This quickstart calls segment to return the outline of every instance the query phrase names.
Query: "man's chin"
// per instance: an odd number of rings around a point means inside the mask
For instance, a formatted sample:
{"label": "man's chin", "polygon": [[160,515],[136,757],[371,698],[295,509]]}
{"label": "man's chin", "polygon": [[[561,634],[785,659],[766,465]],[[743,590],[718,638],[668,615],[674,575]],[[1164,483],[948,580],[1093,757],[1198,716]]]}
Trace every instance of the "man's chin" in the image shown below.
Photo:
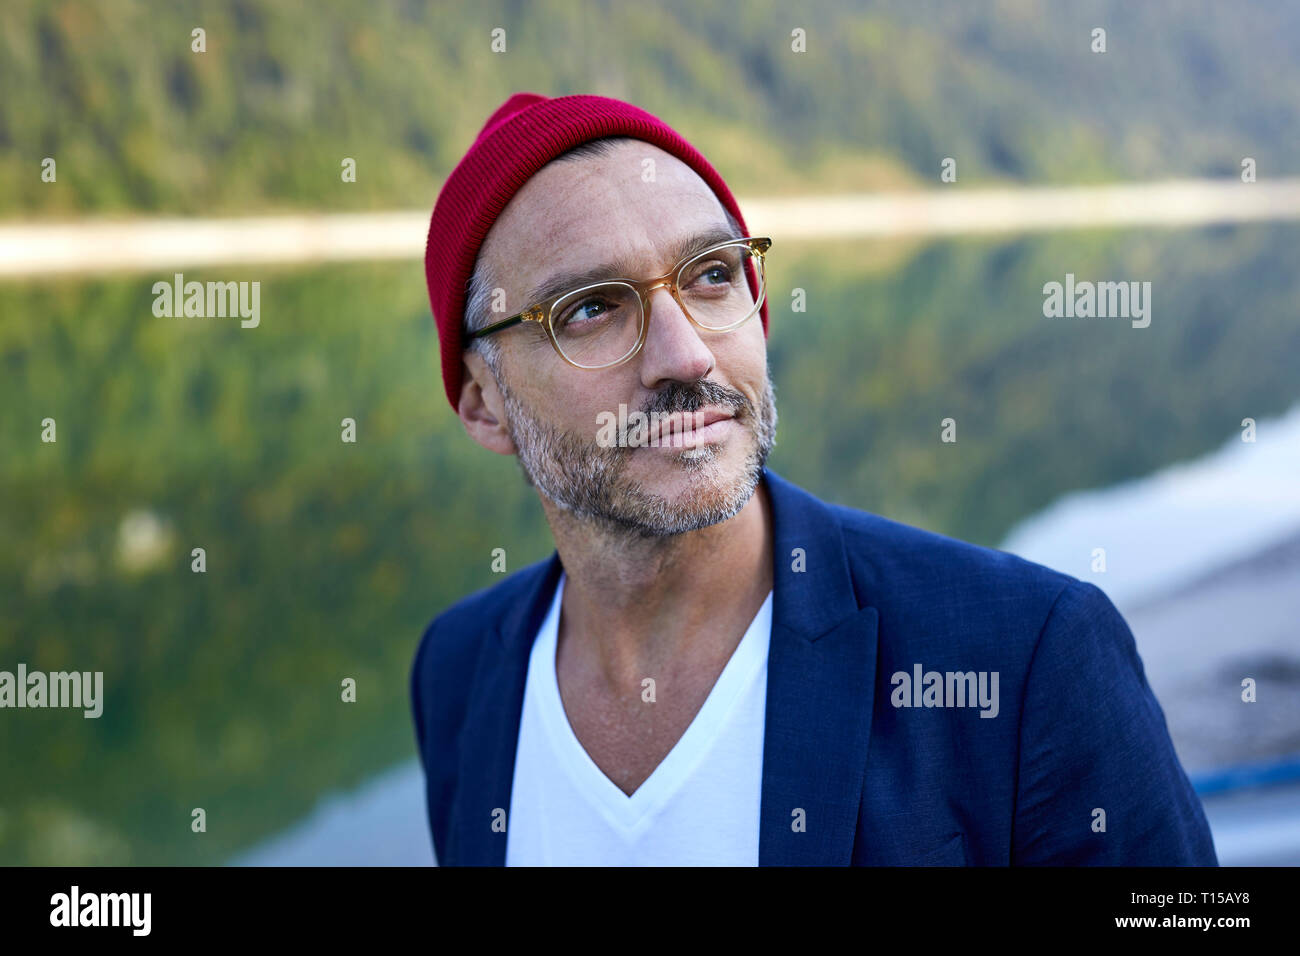
{"label": "man's chin", "polygon": [[643,495],[669,501],[688,499],[702,495],[716,495],[744,479],[743,461],[737,461],[729,449],[715,445],[704,445],[691,448],[640,448],[630,452],[621,476],[623,483]]}
{"label": "man's chin", "polygon": [[756,483],[744,467],[721,469],[714,463],[692,467],[692,459],[681,460],[674,454],[669,465],[672,473],[665,475],[661,473],[629,484],[620,498],[618,512],[625,527],[634,527],[647,535],[672,535],[709,527],[734,517],[746,504],[754,492]]}
{"label": "man's chin", "polygon": [[[750,431],[698,443],[682,442],[682,447],[662,446],[604,448],[547,431],[532,424],[520,434],[510,433],[520,453],[518,461],[525,476],[543,498],[560,511],[606,532],[631,534],[643,538],[668,537],[713,526],[736,516],[751,498],[760,478],[766,453],[759,436]],[[517,421],[528,424],[529,420],[520,413]],[[727,431],[740,432],[733,423]]]}

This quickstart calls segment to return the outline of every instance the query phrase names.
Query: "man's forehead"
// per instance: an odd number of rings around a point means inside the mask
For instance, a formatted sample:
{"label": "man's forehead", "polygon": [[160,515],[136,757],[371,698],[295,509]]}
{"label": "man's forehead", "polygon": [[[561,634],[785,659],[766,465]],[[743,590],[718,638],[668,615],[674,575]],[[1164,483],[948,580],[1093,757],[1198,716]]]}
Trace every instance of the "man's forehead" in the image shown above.
{"label": "man's forehead", "polygon": [[642,241],[617,243],[602,249],[584,249],[585,257],[567,250],[560,265],[558,259],[549,262],[541,255],[522,276],[522,298],[524,304],[540,303],[582,286],[610,279],[631,279],[648,278],[711,246],[740,237],[733,227],[720,219],[709,224],[664,235],[640,237]]}
{"label": "man's forehead", "polygon": [[[550,165],[531,178],[503,211],[485,242],[518,295],[555,285],[555,276],[608,272],[608,277],[631,277],[648,269],[665,268],[687,253],[738,235],[728,224],[725,208],[701,177],[675,157],[650,144],[638,141],[619,145],[619,152]],[[643,176],[642,157],[653,159],[655,165]]]}
{"label": "man's forehead", "polygon": [[614,215],[630,216],[639,221],[665,220],[692,210],[716,210],[721,205],[705,181],[684,162],[652,145],[637,141],[606,155],[589,156],[548,165],[529,179],[509,202],[497,220],[505,238],[566,239],[576,232],[593,232],[599,217]]}

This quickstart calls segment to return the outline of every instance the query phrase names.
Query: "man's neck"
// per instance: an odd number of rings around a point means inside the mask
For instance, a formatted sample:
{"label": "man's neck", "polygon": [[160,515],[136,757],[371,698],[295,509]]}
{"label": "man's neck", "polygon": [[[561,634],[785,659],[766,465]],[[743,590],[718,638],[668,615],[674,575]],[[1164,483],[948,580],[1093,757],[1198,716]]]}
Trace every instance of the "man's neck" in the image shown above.
{"label": "man's neck", "polygon": [[729,654],[773,587],[773,551],[770,497],[764,481],[760,480],[748,502],[732,519],[699,530],[661,538],[642,538],[622,532],[596,528],[542,500],[566,577],[562,606],[561,641],[569,640],[612,685],[631,673],[643,673],[645,663],[714,654],[714,643],[724,644]]}

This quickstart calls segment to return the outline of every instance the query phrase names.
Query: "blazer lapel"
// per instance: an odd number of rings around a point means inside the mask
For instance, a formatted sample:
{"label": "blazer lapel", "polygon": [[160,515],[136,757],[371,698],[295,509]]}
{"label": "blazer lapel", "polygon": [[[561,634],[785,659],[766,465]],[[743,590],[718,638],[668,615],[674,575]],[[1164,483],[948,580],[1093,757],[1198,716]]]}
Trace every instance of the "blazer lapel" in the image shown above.
{"label": "blazer lapel", "polygon": [[[768,471],[764,472],[772,500],[775,566],[772,633],[769,652],[760,820],[759,865],[848,865],[851,861],[862,794],[874,701],[878,616],[875,607],[859,605],[850,574],[839,524],[826,504]],[[796,570],[800,552],[802,548],[803,570]]]}
{"label": "blazer lapel", "polygon": [[530,652],[534,638],[551,604],[562,568],[556,551],[547,563],[540,564],[536,579],[486,636],[476,669],[460,749],[458,785],[454,800],[446,865],[504,866],[506,855],[506,832],[496,820],[508,826],[516,751]]}

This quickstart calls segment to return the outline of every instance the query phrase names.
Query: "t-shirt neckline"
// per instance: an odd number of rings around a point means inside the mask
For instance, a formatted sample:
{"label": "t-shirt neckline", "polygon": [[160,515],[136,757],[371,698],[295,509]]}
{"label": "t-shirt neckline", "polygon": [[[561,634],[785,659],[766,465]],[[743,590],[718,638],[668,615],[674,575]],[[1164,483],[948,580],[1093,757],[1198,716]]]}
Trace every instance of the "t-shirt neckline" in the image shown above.
{"label": "t-shirt neckline", "polygon": [[530,659],[530,681],[535,680],[543,725],[553,748],[576,786],[612,825],[628,834],[644,828],[689,778],[760,671],[764,670],[770,639],[773,595],[770,591],[692,721],[670,751],[631,795],[626,794],[600,770],[577,738],[565,712],[559,690],[556,663],[559,618],[566,575],[562,572]]}

